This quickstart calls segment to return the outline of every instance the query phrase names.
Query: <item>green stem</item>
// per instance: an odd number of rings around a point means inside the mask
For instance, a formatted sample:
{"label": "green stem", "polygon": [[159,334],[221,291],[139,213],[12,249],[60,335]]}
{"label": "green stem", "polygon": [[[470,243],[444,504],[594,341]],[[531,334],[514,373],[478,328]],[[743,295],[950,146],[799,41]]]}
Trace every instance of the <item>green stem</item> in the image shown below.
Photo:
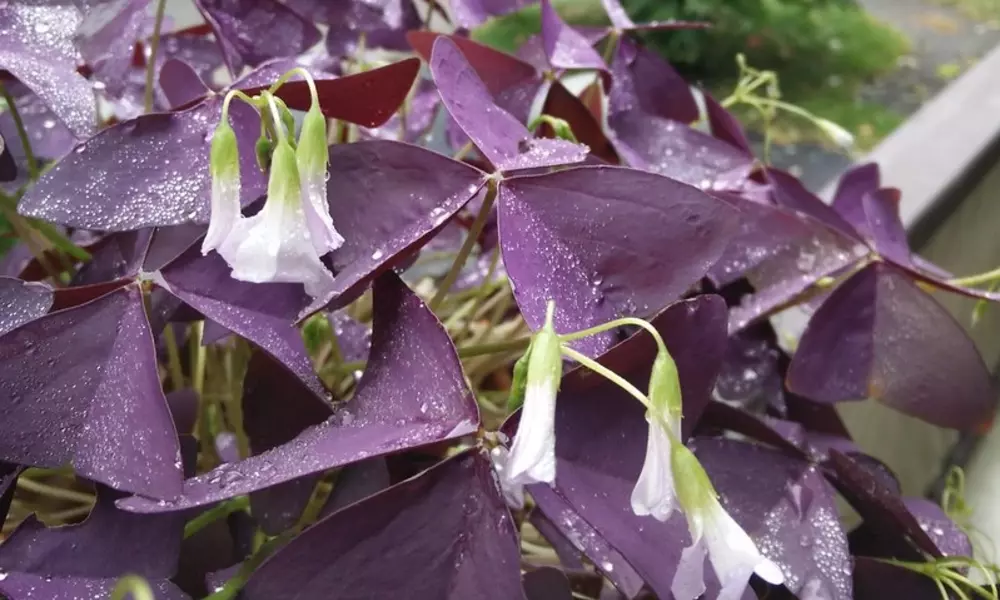
{"label": "green stem", "polygon": [[518,351],[526,349],[531,340],[531,337],[526,337],[507,341],[475,345],[463,347],[458,349],[458,354],[460,358],[469,358],[486,355],[508,352]]}
{"label": "green stem", "polygon": [[603,57],[602,57],[606,65],[610,66],[614,56],[614,53],[617,48],[621,34],[617,29],[611,31],[606,41],[606,45]]}
{"label": "green stem", "polygon": [[1000,279],[1000,267],[984,273],[949,280],[948,283],[952,285],[959,286],[971,287],[993,282],[994,281]]}
{"label": "green stem", "polygon": [[156,600],[151,588],[145,579],[136,575],[125,575],[118,580],[111,594],[111,600]]}
{"label": "green stem", "polygon": [[173,328],[168,324],[163,333],[168,356],[168,367],[171,380],[175,390],[183,389],[184,384],[183,369],[181,363],[178,343]]}
{"label": "green stem", "polygon": [[497,184],[495,179],[489,179],[486,196],[474,221],[469,230],[465,240],[449,270],[429,304],[429,308],[433,311],[437,310],[458,277],[479,237],[484,227],[494,203],[497,193]]}
{"label": "green stem", "polygon": [[578,340],[622,326],[631,325],[641,327],[651,335],[656,342],[659,351],[664,354],[668,354],[666,346],[659,332],[648,322],[642,319],[631,317],[624,317],[593,327],[583,330],[567,334],[562,334],[558,337],[564,342],[568,342]]}
{"label": "green stem", "polygon": [[226,582],[222,588],[208,596],[203,600],[233,600],[237,598],[239,593],[246,584],[255,570],[272,554],[292,538],[291,534],[285,533],[264,542],[260,547],[248,560],[244,561],[234,576]]}
{"label": "green stem", "polygon": [[241,496],[221,503],[211,509],[201,513],[196,517],[186,523],[184,529],[184,538],[186,539],[191,537],[209,525],[219,520],[223,519],[236,512],[248,510],[250,506],[249,496]]}
{"label": "green stem", "polygon": [[266,98],[275,130],[277,134],[277,141],[285,141],[287,134],[283,126],[279,110],[272,94],[266,91],[263,95]]}
{"label": "green stem", "polygon": [[199,321],[193,325],[191,329],[192,333],[190,341],[192,371],[192,386],[196,393],[201,394],[204,388],[206,361],[206,349],[203,343],[205,321]]}
{"label": "green stem", "polygon": [[10,112],[23,148],[28,166],[29,176],[30,180],[35,180],[39,174],[39,167],[37,159],[34,154],[32,149],[30,140],[23,121],[15,103],[14,99],[4,85],[0,82],[0,93],[5,101]]}
{"label": "green stem", "polygon": [[224,98],[221,114],[220,122],[227,122],[230,103],[234,97],[238,98],[256,109],[258,104],[249,96],[240,90],[230,90]]}
{"label": "green stem", "polygon": [[155,16],[154,27],[150,43],[150,54],[146,57],[147,63],[145,85],[144,112],[149,113],[153,107],[154,89],[155,61],[159,46],[161,30],[165,11],[166,0],[158,0]]}
{"label": "green stem", "polygon": [[627,392],[643,404],[648,410],[652,410],[650,401],[645,395],[626,380],[620,376],[596,361],[570,348],[564,346],[560,349],[564,355],[578,362],[585,367],[604,377],[617,385]]}
{"label": "green stem", "polygon": [[313,104],[318,106],[319,102],[318,91],[314,80],[311,74],[305,69],[301,67],[295,67],[281,76],[269,89],[269,93],[273,94],[295,74],[300,74],[307,83],[310,90],[311,99]]}
{"label": "green stem", "polygon": [[94,497],[90,495],[70,489],[66,489],[52,486],[29,479],[21,476],[17,481],[16,486],[26,491],[45,496],[73,502],[84,503],[94,503]]}

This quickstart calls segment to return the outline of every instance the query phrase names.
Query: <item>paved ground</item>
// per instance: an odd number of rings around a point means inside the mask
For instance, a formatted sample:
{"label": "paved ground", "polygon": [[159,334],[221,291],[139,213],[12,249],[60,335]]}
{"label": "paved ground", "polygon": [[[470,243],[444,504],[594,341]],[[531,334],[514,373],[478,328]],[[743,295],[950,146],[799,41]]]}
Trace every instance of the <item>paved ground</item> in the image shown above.
{"label": "paved ground", "polygon": [[[912,113],[962,71],[1000,42],[1000,23],[977,22],[965,16],[959,9],[931,0],[858,0],[872,15],[897,28],[911,39],[912,53],[904,58],[896,71],[865,86],[860,93],[865,100],[881,103],[905,115]],[[818,190],[827,182],[836,177],[850,162],[846,157],[812,144],[772,149],[773,161],[780,167],[789,168],[799,174],[811,189]]]}

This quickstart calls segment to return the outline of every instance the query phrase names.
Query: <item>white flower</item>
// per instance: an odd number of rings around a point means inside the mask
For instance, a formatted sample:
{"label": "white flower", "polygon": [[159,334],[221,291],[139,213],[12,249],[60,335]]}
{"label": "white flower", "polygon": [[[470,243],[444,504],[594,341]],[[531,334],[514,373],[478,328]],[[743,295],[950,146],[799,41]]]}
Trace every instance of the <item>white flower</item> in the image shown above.
{"label": "white flower", "polygon": [[555,416],[556,400],[562,369],[560,341],[553,325],[554,304],[549,302],[545,323],[532,341],[528,360],[527,377],[523,406],[518,427],[511,450],[508,465],[511,482],[524,484],[540,482],[554,483],[556,473],[555,438]]}
{"label": "white flower", "polygon": [[651,516],[663,522],[669,518],[676,506],[675,486],[671,463],[671,445],[681,439],[681,417],[682,407],[680,386],[676,366],[671,356],[663,349],[657,354],[650,377],[649,394],[651,409],[647,416],[649,424],[646,455],[643,466],[631,496],[632,511],[639,516]]}
{"label": "white flower", "polygon": [[309,235],[317,255],[321,256],[342,246],[345,240],[334,227],[329,210],[326,181],[327,177],[328,151],[326,135],[326,119],[314,104],[304,117],[298,144],[296,155],[301,180],[302,204]]}
{"label": "white flower", "polygon": [[224,118],[216,128],[212,138],[210,154],[210,171],[212,179],[211,200],[211,211],[209,227],[202,245],[202,255],[206,254],[212,250],[219,248],[228,236],[236,223],[240,218],[240,178],[238,148],[235,133]]}
{"label": "white flower", "polygon": [[266,282],[283,282],[302,283],[307,293],[314,298],[323,296],[332,288],[333,276],[320,260],[309,234],[302,202],[300,180],[294,152],[286,140],[279,140],[272,157],[267,199],[261,211],[252,217],[240,217],[218,250],[232,269],[232,277],[239,280],[259,283]]}
{"label": "white flower", "polygon": [[833,141],[842,148],[849,149],[853,147],[855,142],[854,137],[851,133],[841,126],[827,119],[817,117],[815,121],[816,125]]}
{"label": "white flower", "polygon": [[662,422],[655,417],[647,416],[649,428],[645,461],[631,496],[632,511],[639,516],[651,516],[661,521],[666,521],[674,511],[676,504],[676,498],[674,490],[674,481],[670,462],[671,442]]}
{"label": "white flower", "polygon": [[497,446],[492,449],[490,453],[491,460],[498,477],[500,487],[507,505],[514,510],[521,510],[524,506],[524,485],[513,481],[510,477],[509,473],[509,451],[504,446]]}
{"label": "white flower", "polygon": [[762,555],[751,538],[721,505],[706,473],[692,452],[682,444],[674,444],[670,459],[677,479],[677,495],[687,518],[692,544],[683,551],[671,589],[676,600],[692,600],[704,593],[703,566],[706,552],[722,588],[716,600],[739,600],[747,586],[751,575],[755,573],[769,583],[778,585],[784,582],[784,576],[778,566]]}

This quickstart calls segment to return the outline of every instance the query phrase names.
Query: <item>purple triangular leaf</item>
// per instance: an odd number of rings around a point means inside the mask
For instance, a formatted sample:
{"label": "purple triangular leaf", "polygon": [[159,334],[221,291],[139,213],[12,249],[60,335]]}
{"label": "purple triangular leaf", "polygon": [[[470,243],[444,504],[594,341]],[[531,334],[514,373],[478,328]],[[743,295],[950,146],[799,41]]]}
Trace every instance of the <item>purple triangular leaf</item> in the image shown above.
{"label": "purple triangular leaf", "polygon": [[0,337],[27,322],[42,316],[49,310],[53,303],[53,290],[43,283],[26,282],[16,278],[0,277],[0,322]]}
{"label": "purple triangular leaf", "polygon": [[477,449],[467,451],[417,476],[319,521],[271,557],[252,575],[241,595],[247,600],[291,600],[295,598],[355,596],[373,598],[407,597],[416,600],[456,600],[476,597],[491,600],[524,600],[521,586],[517,534],[488,459]]}
{"label": "purple triangular leaf", "polygon": [[[649,316],[678,297],[696,283],[721,256],[736,228],[735,211],[726,203],[676,181],[653,174],[616,167],[577,167],[544,175],[509,179],[501,184],[498,207],[501,249],[518,305],[530,327],[540,328],[548,299],[556,300],[556,328],[574,332],[623,315]],[[577,347],[594,356],[609,346],[609,333],[584,340]]]}
{"label": "purple triangular leaf", "polygon": [[709,123],[713,136],[738,148],[750,156],[753,152],[750,143],[743,128],[736,118],[706,91],[702,89],[702,95]]}
{"label": "purple triangular leaf", "polygon": [[114,502],[120,494],[99,485],[96,505],[86,520],[77,525],[48,528],[33,515],[24,521],[11,533],[0,547],[0,571],[9,571],[54,577],[110,578],[133,573],[149,579],[165,579],[174,576],[183,530],[184,514],[154,515],[138,515],[116,509]]}
{"label": "purple triangular leaf", "polygon": [[274,0],[195,0],[196,5],[213,30],[231,73],[237,77],[245,65],[255,66],[269,59],[300,55],[321,40],[321,33],[314,25],[286,6]]}
{"label": "purple triangular leaf", "polygon": [[461,52],[493,96],[498,97],[506,90],[522,85],[528,80],[542,80],[542,75],[534,65],[521,59],[459,35],[444,36],[430,31],[412,31],[407,34],[407,39],[414,51],[429,64],[432,58],[434,44],[439,37],[447,37]]}
{"label": "purple triangular leaf", "polygon": [[715,386],[714,397],[729,403],[753,410],[760,410],[783,403],[783,374],[780,362],[782,355],[769,328],[755,328],[734,334],[730,337],[726,358]]}
{"label": "purple triangular leaf", "polygon": [[177,108],[207,96],[211,91],[194,68],[184,61],[177,59],[170,59],[164,62],[159,72],[159,84],[165,95],[166,100],[171,108]]}
{"label": "purple triangular leaf", "polygon": [[861,238],[856,227],[823,201],[808,190],[801,181],[788,173],[773,168],[769,168],[764,171],[768,181],[772,187],[773,202],[779,206],[801,213],[819,221],[836,230],[846,236],[857,239]]}
{"label": "purple triangular leaf", "polygon": [[907,508],[897,490],[893,490],[855,459],[835,450],[830,453],[829,464],[831,481],[837,489],[858,512],[880,543],[884,544],[890,555],[906,560],[922,560],[925,556],[940,557],[941,553],[936,544],[920,526],[919,522]]}
{"label": "purple triangular leaf", "polygon": [[788,371],[787,384],[790,390],[815,401],[827,403],[874,398],[905,413],[944,427],[965,428],[984,422],[993,413],[994,399],[989,373],[975,345],[949,313],[901,272],[885,263],[873,263],[838,287],[813,316],[799,344]]}
{"label": "purple triangular leaf", "polygon": [[612,134],[610,138],[618,153],[630,166],[670,177],[705,190],[738,190],[749,176],[753,166],[753,159],[738,149],[705,133],[693,129],[681,123],[633,110],[610,115],[608,121]]}
{"label": "purple triangular leaf", "polygon": [[456,24],[465,28],[472,28],[481,24],[489,18],[514,12],[526,6],[533,4],[535,0],[451,0],[449,4],[453,14]]}
{"label": "purple triangular leaf", "polygon": [[552,6],[551,0],[541,0],[541,32],[545,53],[551,66],[558,69],[586,69],[607,70],[607,66],[602,58],[594,49],[586,38],[571,27],[562,19]]}
{"label": "purple triangular leaf", "polygon": [[942,595],[932,579],[925,575],[875,559],[858,556],[854,562],[854,582],[853,591],[855,600],[883,600],[887,598],[905,598],[909,600],[942,600]]}
{"label": "purple triangular leaf", "polygon": [[602,0],[602,5],[614,28],[621,30],[627,30],[633,28],[636,24],[628,15],[624,8],[618,0]]}
{"label": "purple triangular leaf", "polygon": [[[15,81],[3,82],[13,98],[25,128],[30,138],[32,150],[36,157],[44,159],[53,159],[61,157],[70,151],[78,141],[71,130],[64,125],[40,97]],[[5,137],[8,145],[5,152],[0,153],[22,165],[26,162],[23,149],[11,111],[4,111],[0,116],[0,134]]]}
{"label": "purple triangular leaf", "polygon": [[0,386],[4,417],[0,424],[0,459],[8,462],[55,468],[70,462],[78,474],[121,490],[166,500],[179,495],[181,483],[181,462],[176,433],[160,385],[153,342],[138,286],[130,285],[80,306],[56,312],[27,323],[0,339]]}
{"label": "purple triangular leaf", "polygon": [[848,222],[858,229],[864,229],[867,220],[863,202],[864,195],[880,188],[880,171],[877,163],[864,163],[848,170],[839,180],[832,204],[833,208]]}
{"label": "purple triangular leaf", "polygon": [[483,173],[471,167],[420,147],[388,141],[370,141],[330,146],[330,176],[327,186],[328,203],[334,224],[345,235],[346,243],[329,256],[336,275],[332,293],[310,308],[310,312],[325,305],[335,309],[348,304],[379,274],[393,267],[426,241],[479,192],[484,182]]}
{"label": "purple triangular leaf", "polygon": [[4,522],[7,518],[9,509],[15,492],[17,479],[24,470],[21,466],[0,462],[0,522]]}
{"label": "purple triangular leaf", "polygon": [[[5,573],[6,577],[0,580],[0,593],[10,600],[92,600],[96,598],[110,598],[119,578],[82,578],[76,577],[56,578],[18,573]],[[190,600],[192,599],[169,580],[149,582],[155,594],[155,600]]]}
{"label": "purple triangular leaf", "polygon": [[71,284],[75,286],[94,284],[124,278],[134,277],[141,269],[154,232],[151,228],[111,234],[90,248],[91,260],[83,265],[73,277]]}
{"label": "purple triangular leaf", "polygon": [[331,25],[327,32],[326,47],[328,54],[333,57],[352,56],[359,50],[361,36],[364,36],[364,47],[370,49],[377,48],[400,51],[409,50],[405,36],[407,31],[421,29],[423,19],[412,0],[385,0],[379,5],[362,0],[352,0],[348,2],[332,3],[314,0],[297,0],[289,5],[300,13],[304,5],[314,5],[318,7],[312,11],[323,13],[315,18]]}
{"label": "purple triangular leaf", "polygon": [[[474,432],[480,420],[472,393],[467,386],[456,351],[441,324],[423,303],[394,274],[386,273],[376,283],[374,293],[374,326],[371,357],[353,398],[321,425],[307,429],[291,441],[273,450],[219,468],[186,481],[182,497],[176,502],[161,503],[138,496],[119,501],[120,507],[139,512],[167,512],[202,506],[366,459],[462,436]],[[435,361],[427,362],[426,357],[435,357]]]}
{"label": "purple triangular leaf", "polygon": [[[264,353],[255,353],[251,358],[244,381],[242,402],[243,414],[243,426],[249,442],[251,455],[262,454],[292,440],[306,428],[320,424],[333,414],[332,407],[320,399],[284,367]],[[318,478],[304,477],[251,494],[252,512],[262,529],[270,535],[276,535],[295,524],[309,501]]]}
{"label": "purple triangular leaf", "polygon": [[336,484],[320,514],[321,518],[327,516],[361,500],[382,491],[390,486],[391,478],[386,459],[382,457],[378,457],[349,465],[340,470],[337,475]]}
{"label": "purple triangular leaf", "polygon": [[72,3],[39,3],[7,2],[0,9],[0,68],[8,71],[39,97],[78,138],[86,137],[94,131],[97,115],[91,84],[76,71],[77,52],[71,40],[83,16]]}
{"label": "purple triangular leaf", "polygon": [[[180,112],[149,114],[112,126],[79,145],[40,179],[21,200],[19,210],[24,215],[82,228],[118,231],[191,222],[207,223],[210,211],[210,193],[209,150],[214,129],[221,117],[222,96],[214,96],[191,108]],[[230,122],[240,141],[241,198],[244,205],[264,194],[265,179],[255,161],[254,144],[259,134],[259,119],[254,109],[235,101],[230,108]]]}
{"label": "purple triangular leaf", "polygon": [[564,573],[556,568],[548,567],[543,567],[526,573],[523,578],[524,590],[528,600],[573,600],[573,593],[569,581]]}
{"label": "purple triangular leaf", "polygon": [[155,229],[144,259],[141,271],[151,272],[160,270],[175,260],[197,242],[205,234],[207,227],[203,225],[191,224],[186,224],[177,226],[159,227]]}
{"label": "purple triangular leaf", "polygon": [[[665,523],[632,513],[630,497],[643,462],[648,427],[644,407],[616,386],[590,374],[584,369],[577,369],[564,377],[556,407],[556,436],[557,474],[554,492],[630,563],[657,595],[668,598],[674,572],[682,550],[690,542],[684,518],[679,514]],[[685,421],[693,426],[699,410],[709,401],[713,382],[724,352],[724,302],[718,297],[702,296],[670,306],[655,322],[677,364],[684,399]],[[539,508],[557,525],[565,505],[545,503],[547,485],[529,486]],[[651,362],[617,361],[630,370],[619,373],[644,390]],[[607,557],[589,556],[598,564]]]}
{"label": "purple triangular leaf", "polygon": [[573,508],[571,504],[549,486],[537,486],[532,489],[532,497],[543,513],[538,514],[556,530],[548,535],[542,532],[550,541],[553,534],[558,535],[569,543],[578,552],[586,556],[609,581],[628,598],[636,598],[644,587],[643,579],[627,560]]}
{"label": "purple triangular leaf", "polygon": [[705,468],[726,509],[751,537],[765,556],[777,564],[785,576],[785,587],[801,597],[820,597],[832,600],[851,600],[851,559],[845,534],[840,523],[833,492],[817,468],[802,460],[786,456],[777,451],[741,442],[721,439],[698,439],[694,450]]}
{"label": "purple triangular leaf", "polygon": [[878,253],[886,259],[904,268],[913,268],[910,250],[906,231],[899,217],[900,190],[893,188],[882,188],[865,194],[862,201],[866,219],[866,232],[870,237],[872,245]]}
{"label": "purple triangular leaf", "polygon": [[[3,136],[2,130],[0,130],[0,182],[7,182],[16,180],[18,173],[17,165],[12,154],[7,148],[5,140]],[[5,114],[10,111],[5,111]]]}
{"label": "purple triangular leaf", "polygon": [[[947,516],[939,505],[924,498],[902,498],[904,506],[915,519],[921,529],[935,545],[942,556],[950,556],[969,557],[973,556],[973,549],[969,537],[952,519]],[[893,545],[886,545],[880,537],[881,532],[864,523],[850,533],[851,550],[857,555],[874,556],[893,556]]]}
{"label": "purple triangular leaf", "polygon": [[279,283],[249,283],[231,278],[229,265],[216,252],[202,257],[199,247],[191,247],[184,254],[161,271],[162,280],[169,292],[225,328],[255,343],[288,368],[318,396],[324,397],[328,394],[315,374],[300,333],[294,325],[295,318],[306,304],[307,298],[301,284]]}
{"label": "purple triangular leaf", "polygon": [[336,338],[342,360],[348,362],[364,360],[368,355],[371,345],[371,327],[354,319],[345,311],[334,311],[327,315],[330,326]]}
{"label": "purple triangular leaf", "polygon": [[74,37],[74,41],[85,62],[93,71],[93,77],[104,85],[106,90],[113,96],[120,96],[124,89],[127,76],[132,64],[134,44],[142,34],[143,26],[147,18],[146,10],[151,0],[127,0],[96,3],[86,11]]}
{"label": "purple triangular leaf", "polygon": [[449,38],[441,37],[435,41],[430,62],[431,71],[446,109],[486,158],[499,170],[527,169],[580,162],[586,157],[588,149],[584,146],[563,140],[535,140],[524,124],[498,105],[489,90],[455,44]]}
{"label": "purple triangular leaf", "polygon": [[[613,87],[609,99],[611,114],[637,110],[644,114],[682,123],[691,123],[699,118],[699,110],[690,86],[673,67],[657,54],[626,39],[621,39],[612,64]],[[725,138],[716,136],[728,142]],[[749,150],[743,150],[749,155]]]}

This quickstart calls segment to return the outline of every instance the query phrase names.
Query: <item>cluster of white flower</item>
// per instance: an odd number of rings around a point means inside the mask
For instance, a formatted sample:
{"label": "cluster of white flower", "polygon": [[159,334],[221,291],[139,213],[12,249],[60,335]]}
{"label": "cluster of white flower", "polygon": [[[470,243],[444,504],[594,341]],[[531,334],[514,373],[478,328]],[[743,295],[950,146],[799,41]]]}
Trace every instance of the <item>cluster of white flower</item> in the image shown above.
{"label": "cluster of white flower", "polygon": [[[322,256],[340,247],[345,241],[333,226],[326,194],[328,154],[326,120],[320,109],[317,95],[310,79],[314,91],[311,108],[304,117],[297,144],[292,130],[286,130],[288,119],[283,119],[282,111],[286,110],[272,94],[264,91],[260,99],[262,118],[268,122],[274,139],[261,138],[269,152],[269,177],[266,202],[258,214],[248,217],[241,215],[239,155],[236,136],[228,121],[226,107],[212,138],[210,169],[212,177],[211,220],[201,249],[204,255],[215,249],[231,267],[233,278],[250,282],[283,282],[302,283],[307,293],[315,298],[323,296],[332,287],[333,276],[320,260]],[[225,108],[233,97],[227,96]]]}
{"label": "cluster of white flower", "polygon": [[[665,521],[679,508],[686,518],[693,543],[683,551],[672,587],[673,595],[679,600],[692,600],[704,594],[703,564],[707,553],[721,587],[718,600],[734,600],[740,598],[753,572],[771,584],[781,584],[784,578],[780,569],[762,554],[749,536],[722,506],[706,472],[692,451],[681,442],[681,391],[676,365],[662,342],[651,373],[646,405],[649,430],[645,460],[631,496],[631,506],[635,514]],[[529,348],[523,403],[519,426],[508,454],[502,447],[494,450],[493,456],[507,500],[515,507],[523,506],[523,485],[539,483],[553,484],[556,479],[555,425],[556,401],[562,370],[563,342],[553,328],[553,306],[550,302],[544,326],[535,335]]]}

